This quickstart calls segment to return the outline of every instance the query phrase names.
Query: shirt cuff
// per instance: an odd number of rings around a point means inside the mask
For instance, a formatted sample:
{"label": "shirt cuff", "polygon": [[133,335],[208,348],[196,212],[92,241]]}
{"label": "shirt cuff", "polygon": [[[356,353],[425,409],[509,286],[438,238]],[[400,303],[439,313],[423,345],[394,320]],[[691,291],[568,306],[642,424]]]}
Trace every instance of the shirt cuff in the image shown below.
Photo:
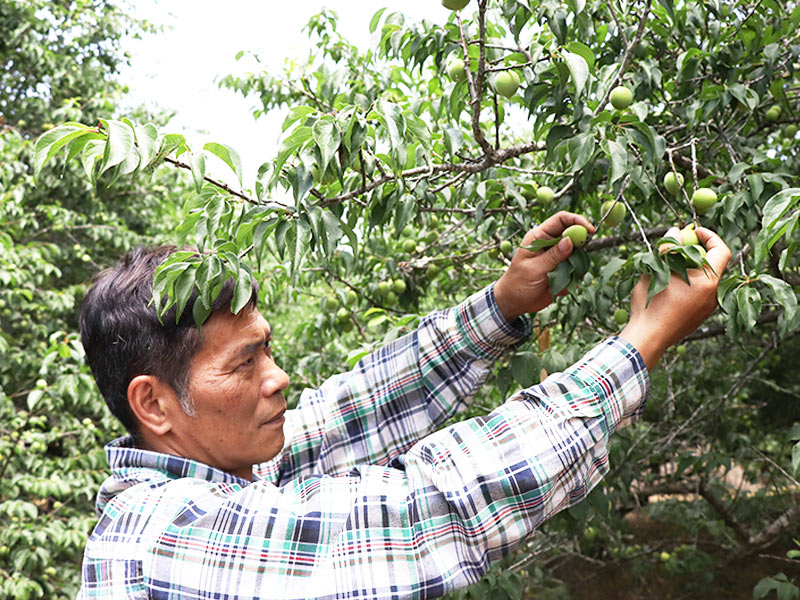
{"label": "shirt cuff", "polygon": [[571,375],[580,379],[595,391],[595,397],[598,409],[602,410],[612,431],[619,427],[625,426],[638,419],[643,412],[650,387],[649,373],[640,352],[625,340],[617,336],[608,338],[587,353],[584,358],[566,371]]}
{"label": "shirt cuff", "polygon": [[650,387],[649,373],[638,350],[620,337],[614,336],[603,341],[587,353],[577,362],[561,373],[555,373],[539,384],[521,391],[522,397],[544,398],[550,405],[548,410],[561,411],[584,417],[603,417],[608,434],[637,420],[643,412]]}
{"label": "shirt cuff", "polygon": [[499,358],[504,352],[521,344],[529,338],[532,332],[533,326],[530,318],[526,315],[519,318],[512,323],[508,323],[498,307],[494,292],[494,285],[490,285],[471,296],[456,307],[456,321],[459,331],[470,347],[481,358],[492,360]]}

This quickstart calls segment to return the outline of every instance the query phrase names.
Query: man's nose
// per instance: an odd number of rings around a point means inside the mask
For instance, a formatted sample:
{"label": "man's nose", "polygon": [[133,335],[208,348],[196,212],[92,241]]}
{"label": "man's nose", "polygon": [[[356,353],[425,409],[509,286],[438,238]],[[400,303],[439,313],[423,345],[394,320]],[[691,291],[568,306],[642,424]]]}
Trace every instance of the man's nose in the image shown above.
{"label": "man's nose", "polygon": [[268,364],[262,380],[262,393],[267,396],[282,392],[289,386],[289,378],[286,372],[275,363],[270,360]]}

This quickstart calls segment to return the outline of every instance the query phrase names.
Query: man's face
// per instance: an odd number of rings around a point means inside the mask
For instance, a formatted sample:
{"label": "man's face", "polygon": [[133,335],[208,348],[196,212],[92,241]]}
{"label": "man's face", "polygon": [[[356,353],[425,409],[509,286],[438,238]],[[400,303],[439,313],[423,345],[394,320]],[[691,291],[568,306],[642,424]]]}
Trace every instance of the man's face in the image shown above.
{"label": "man's face", "polygon": [[256,309],[245,309],[235,316],[226,310],[213,314],[202,328],[202,347],[192,359],[188,392],[195,408],[195,417],[180,414],[172,430],[178,439],[185,455],[249,480],[252,475],[252,465],[272,459],[281,449],[284,442],[283,426],[286,403],[283,393],[289,382],[288,376],[273,360],[270,347],[271,330],[267,322]]}

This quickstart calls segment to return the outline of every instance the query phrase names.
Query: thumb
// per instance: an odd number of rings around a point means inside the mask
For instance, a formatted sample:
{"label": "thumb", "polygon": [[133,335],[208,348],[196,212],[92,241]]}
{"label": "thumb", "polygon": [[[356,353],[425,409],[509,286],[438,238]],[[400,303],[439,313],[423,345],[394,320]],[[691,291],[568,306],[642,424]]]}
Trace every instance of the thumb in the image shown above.
{"label": "thumb", "polygon": [[544,267],[545,272],[551,272],[562,262],[568,258],[573,249],[573,245],[572,241],[569,237],[565,237],[560,240],[558,244],[552,247],[542,255],[540,258]]}

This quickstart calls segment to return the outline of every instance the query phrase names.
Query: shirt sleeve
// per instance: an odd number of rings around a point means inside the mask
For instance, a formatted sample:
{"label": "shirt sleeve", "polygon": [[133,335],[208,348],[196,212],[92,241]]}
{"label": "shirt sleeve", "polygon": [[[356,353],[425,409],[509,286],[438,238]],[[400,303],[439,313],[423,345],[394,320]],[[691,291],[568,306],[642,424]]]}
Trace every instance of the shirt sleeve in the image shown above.
{"label": "shirt sleeve", "polygon": [[485,574],[491,562],[508,553],[553,514],[582,500],[608,470],[608,445],[614,430],[639,416],[650,384],[640,355],[624,341],[612,337],[565,372],[551,376],[544,383],[524,390],[487,416],[464,421],[430,435],[388,466],[357,465],[345,476],[314,475],[293,480],[281,488],[260,481],[220,499],[218,491],[192,494],[192,504],[158,538],[144,563],[145,584],[152,597],[209,597],[218,594],[238,599],[268,596],[286,598],[433,598],[476,581]]}
{"label": "shirt sleeve", "polygon": [[300,476],[316,473],[335,475],[344,474],[358,464],[386,464],[465,407],[490,373],[493,361],[509,348],[517,345],[529,338],[531,327],[529,319],[519,319],[510,325],[502,316],[495,300],[493,286],[488,286],[453,309],[433,313],[425,317],[416,330],[363,358],[350,372],[330,378],[318,389],[304,391],[296,409],[287,413],[285,431],[287,442],[283,452],[271,463],[255,466],[256,477],[278,484]]}

